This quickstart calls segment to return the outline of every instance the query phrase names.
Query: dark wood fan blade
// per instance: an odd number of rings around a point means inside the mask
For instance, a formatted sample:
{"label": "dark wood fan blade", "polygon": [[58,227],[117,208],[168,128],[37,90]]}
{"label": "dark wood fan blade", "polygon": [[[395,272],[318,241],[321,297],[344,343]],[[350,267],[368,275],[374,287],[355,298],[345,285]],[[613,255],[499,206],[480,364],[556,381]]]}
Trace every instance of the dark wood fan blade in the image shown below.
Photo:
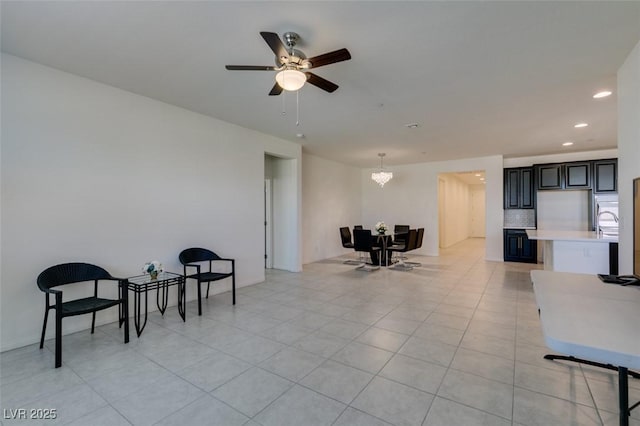
{"label": "dark wood fan blade", "polygon": [[273,71],[279,69],[273,66],[264,66],[242,65],[227,65],[224,67],[228,70],[246,70],[267,71]]}
{"label": "dark wood fan blade", "polygon": [[339,86],[317,75],[310,72],[306,72],[307,82],[326,91],[330,93],[334,92]]}
{"label": "dark wood fan blade", "polygon": [[326,65],[334,63],[351,59],[351,55],[347,49],[343,48],[335,51],[316,56],[307,60],[310,64],[310,68],[317,68]]}
{"label": "dark wood fan blade", "polygon": [[280,39],[278,34],[270,32],[260,32],[261,35],[266,42],[275,54],[277,58],[288,58],[289,56],[288,52],[287,52],[286,48]]}
{"label": "dark wood fan blade", "polygon": [[269,96],[276,96],[281,94],[283,90],[281,86],[277,83],[275,83],[273,87],[269,93]]}

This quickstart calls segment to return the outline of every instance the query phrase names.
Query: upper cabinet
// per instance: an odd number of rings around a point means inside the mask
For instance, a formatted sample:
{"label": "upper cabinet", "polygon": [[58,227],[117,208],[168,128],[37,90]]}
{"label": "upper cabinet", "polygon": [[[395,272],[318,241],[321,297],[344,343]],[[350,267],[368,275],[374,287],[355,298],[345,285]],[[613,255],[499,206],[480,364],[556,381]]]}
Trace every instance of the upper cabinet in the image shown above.
{"label": "upper cabinet", "polygon": [[591,189],[591,162],[573,162],[564,164],[565,183],[565,189]]}
{"label": "upper cabinet", "polygon": [[585,161],[583,162],[574,162],[536,165],[535,168],[537,175],[537,190],[543,190],[581,189],[592,189],[592,181],[593,161]]}
{"label": "upper cabinet", "polygon": [[556,189],[562,189],[564,177],[563,168],[563,164],[545,164],[536,166],[538,187],[539,190]]}
{"label": "upper cabinet", "polygon": [[609,159],[605,160],[593,161],[594,178],[593,179],[593,189],[595,194],[604,193],[613,193],[617,192],[617,159]]}
{"label": "upper cabinet", "polygon": [[535,208],[535,200],[534,179],[533,168],[529,167],[521,168],[509,168],[504,170],[504,209],[531,209]]}

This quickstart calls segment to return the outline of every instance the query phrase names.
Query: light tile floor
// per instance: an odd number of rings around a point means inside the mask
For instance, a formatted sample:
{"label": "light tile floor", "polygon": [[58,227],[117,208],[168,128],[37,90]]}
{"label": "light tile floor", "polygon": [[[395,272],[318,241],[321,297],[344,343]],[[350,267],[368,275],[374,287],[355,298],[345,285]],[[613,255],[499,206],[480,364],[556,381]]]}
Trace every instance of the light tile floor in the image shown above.
{"label": "light tile floor", "polygon": [[[173,307],[162,316],[153,312],[143,335],[124,346],[117,324],[102,325],[93,336],[86,331],[63,337],[63,368],[53,369],[53,340],[41,351],[35,345],[3,353],[0,366],[0,407],[6,410],[21,408],[56,408],[58,418],[41,424],[106,425],[325,425],[417,425],[430,426],[471,425],[498,426],[617,425],[617,378],[616,373],[576,364],[543,360],[545,349],[529,277],[532,265],[484,261],[484,239],[470,239],[442,252],[440,257],[417,257],[423,265],[411,271],[381,270],[369,273],[356,270],[338,258],[306,265],[302,274],[268,270],[266,282],[239,289],[238,304],[233,308],[228,293],[207,299],[202,317],[197,316],[195,302],[188,303],[187,322],[183,323]],[[640,380],[630,379],[631,400],[640,400]],[[631,425],[640,426],[640,409],[633,412]],[[3,426],[21,422],[2,418]]]}

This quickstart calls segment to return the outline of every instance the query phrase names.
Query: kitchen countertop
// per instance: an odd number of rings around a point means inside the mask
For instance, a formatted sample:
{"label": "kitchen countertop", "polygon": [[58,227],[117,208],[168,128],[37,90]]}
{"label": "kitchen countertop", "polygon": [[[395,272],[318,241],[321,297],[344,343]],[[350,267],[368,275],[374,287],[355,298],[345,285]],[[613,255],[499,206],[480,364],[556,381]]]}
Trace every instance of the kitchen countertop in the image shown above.
{"label": "kitchen countertop", "polygon": [[605,243],[618,242],[618,236],[603,236],[599,235],[594,231],[577,231],[555,230],[527,230],[527,235],[529,239],[536,240],[568,241],[583,242]]}
{"label": "kitchen countertop", "polygon": [[531,230],[535,230],[537,228],[534,226],[509,226],[505,225],[504,227],[503,225],[503,229],[507,229],[522,230],[527,230],[527,229]]}

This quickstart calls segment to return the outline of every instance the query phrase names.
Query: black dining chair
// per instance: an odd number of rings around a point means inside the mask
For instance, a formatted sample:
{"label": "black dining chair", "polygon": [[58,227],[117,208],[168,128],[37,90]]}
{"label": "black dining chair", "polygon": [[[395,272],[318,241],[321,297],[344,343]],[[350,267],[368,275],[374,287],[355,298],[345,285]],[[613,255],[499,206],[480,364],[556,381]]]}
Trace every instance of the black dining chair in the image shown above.
{"label": "black dining chair", "polygon": [[373,240],[371,230],[364,230],[354,229],[354,249],[359,252],[369,253],[373,259],[377,257],[378,259],[378,266],[375,266],[375,261],[372,266],[368,266],[364,261],[355,269],[368,271],[368,272],[380,269],[381,263],[381,258],[380,254],[381,248],[373,245]]}
{"label": "black dining chair", "polygon": [[405,235],[409,232],[410,226],[408,225],[395,225],[393,228],[394,241],[403,242],[404,242],[403,238],[407,236]]}
{"label": "black dining chair", "polygon": [[[127,280],[113,277],[104,269],[95,265],[77,262],[56,265],[48,268],[39,274],[37,278],[37,285],[40,290],[45,293],[45,313],[39,349],[43,348],[49,310],[54,309],[56,313],[55,318],[56,323],[55,340],[55,368],[59,368],[61,364],[62,352],[61,346],[62,342],[62,318],[92,313],[92,319],[91,331],[93,335],[95,328],[96,312],[115,306],[119,306],[119,322],[120,328],[124,323],[124,343],[129,343],[128,296]],[[92,296],[71,300],[63,301],[63,291],[55,288],[69,284],[82,283],[84,282],[93,282],[94,291]],[[118,286],[118,298],[115,299],[100,297],[98,293],[98,285],[104,281],[109,281]],[[50,295],[54,295],[55,301],[52,305],[50,301]]]}
{"label": "black dining chair", "polygon": [[[206,282],[207,286],[206,298],[208,298],[210,286],[211,282],[222,280],[231,277],[232,281],[232,301],[234,306],[236,303],[235,266],[235,259],[226,258],[222,258],[212,251],[204,248],[189,248],[182,251],[179,255],[179,260],[183,265],[185,280],[190,279],[196,280],[197,286],[198,310],[198,315],[202,315],[201,284]],[[213,271],[214,261],[216,265],[221,262],[230,264],[230,271]],[[188,269],[196,272],[188,274]]]}
{"label": "black dining chair", "polygon": [[[410,225],[394,225],[394,244],[398,245],[402,245],[406,243],[406,238],[408,233],[410,229]],[[398,257],[401,258],[406,259],[406,256],[402,253],[398,252]]]}
{"label": "black dining chair", "polygon": [[[351,232],[348,227],[341,227],[340,230],[341,241],[343,248],[354,249],[354,245],[352,241],[352,236]],[[359,260],[347,259],[349,260],[344,261],[343,264],[356,265],[360,265],[362,262]]]}
{"label": "black dining chair", "polygon": [[[423,240],[425,228],[418,228],[417,231],[417,235],[415,247],[412,250],[418,249],[422,247]],[[407,264],[414,267],[420,267],[422,263],[418,262],[404,262]]]}
{"label": "black dining chair", "polygon": [[[391,246],[388,250],[393,253],[405,253],[416,248],[417,242],[418,234],[417,230],[413,229],[408,231],[405,235],[406,237],[404,238],[405,242],[404,244],[395,244]],[[401,256],[398,262],[391,267],[393,269],[398,269],[409,270],[413,269],[413,266],[405,262]]]}

